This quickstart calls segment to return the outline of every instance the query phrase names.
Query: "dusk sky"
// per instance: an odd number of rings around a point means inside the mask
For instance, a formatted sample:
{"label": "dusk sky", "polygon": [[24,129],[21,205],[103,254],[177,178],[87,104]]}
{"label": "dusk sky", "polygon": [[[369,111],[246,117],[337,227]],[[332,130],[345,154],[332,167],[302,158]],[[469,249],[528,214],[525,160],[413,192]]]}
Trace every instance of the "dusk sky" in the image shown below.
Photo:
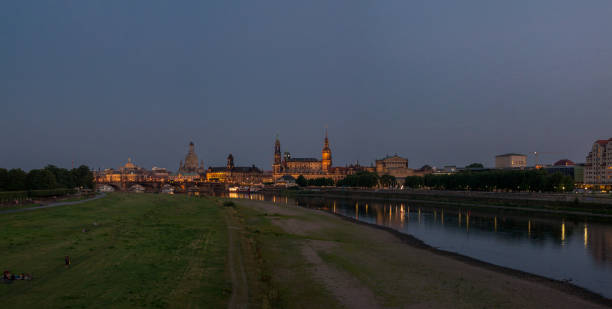
{"label": "dusk sky", "polygon": [[209,166],[224,165],[227,154],[233,153],[237,165],[254,165],[271,170],[275,134],[279,134],[283,150],[297,157],[319,157],[327,125],[335,166],[357,161],[367,165],[389,153],[408,157],[410,167],[455,165],[462,166],[476,161],[493,167],[495,155],[504,153],[555,152],[539,159],[548,164],[564,157],[582,163],[595,140],[612,137],[612,1],[518,1],[347,1],[4,1],[0,2],[0,167],[30,169],[52,164],[69,168],[72,161],[97,169],[120,166],[130,157],[143,167],[161,166],[176,171],[192,140],[198,155]]}

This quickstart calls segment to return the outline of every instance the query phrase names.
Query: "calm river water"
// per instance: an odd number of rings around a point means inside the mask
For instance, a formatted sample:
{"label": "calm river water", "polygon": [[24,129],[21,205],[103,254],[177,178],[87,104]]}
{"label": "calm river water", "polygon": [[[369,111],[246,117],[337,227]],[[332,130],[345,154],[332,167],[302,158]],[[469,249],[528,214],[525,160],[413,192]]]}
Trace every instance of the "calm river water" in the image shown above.
{"label": "calm river water", "polygon": [[591,222],[587,218],[555,216],[505,210],[471,209],[449,206],[425,205],[396,201],[312,197],[292,199],[274,196],[233,194],[229,197],[255,199],[319,209],[339,214],[359,220],[393,228],[403,233],[409,234],[434,247],[468,256],[491,263],[559,280],[565,280],[600,294],[608,298],[612,298],[612,223]]}

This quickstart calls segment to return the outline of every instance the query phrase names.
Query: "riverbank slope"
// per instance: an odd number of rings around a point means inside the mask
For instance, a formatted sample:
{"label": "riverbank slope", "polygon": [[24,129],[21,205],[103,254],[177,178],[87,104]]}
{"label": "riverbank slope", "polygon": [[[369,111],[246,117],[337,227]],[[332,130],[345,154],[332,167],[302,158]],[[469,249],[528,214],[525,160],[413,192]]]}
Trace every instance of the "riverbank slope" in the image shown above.
{"label": "riverbank slope", "polygon": [[[449,307],[539,308],[544,307],[567,308],[592,308],[604,306],[609,302],[572,286],[533,276],[523,276],[511,271],[504,271],[444,254],[440,254],[418,245],[409,245],[392,233],[365,225],[357,224],[328,213],[282,204],[245,200],[238,200],[237,214],[244,220],[253,234],[256,242],[263,252],[278,239],[288,240],[292,247],[299,249],[300,254],[291,258],[306,271],[307,276],[322,285],[340,305],[353,308],[418,306],[423,307]],[[271,272],[272,285],[281,287],[288,284],[284,272],[289,270],[278,269]],[[268,269],[276,269],[273,256],[269,261]],[[266,224],[270,224],[279,230],[266,230]]]}
{"label": "riverbank slope", "polygon": [[391,200],[397,200],[414,202],[456,205],[471,207],[500,208],[534,211],[553,213],[606,218],[612,218],[612,197],[607,194],[594,195],[529,193],[514,193],[463,191],[410,190],[379,190],[348,188],[323,188],[317,189],[285,190],[287,189],[270,190],[266,193],[288,196],[295,198],[313,196],[331,198],[368,199]]}

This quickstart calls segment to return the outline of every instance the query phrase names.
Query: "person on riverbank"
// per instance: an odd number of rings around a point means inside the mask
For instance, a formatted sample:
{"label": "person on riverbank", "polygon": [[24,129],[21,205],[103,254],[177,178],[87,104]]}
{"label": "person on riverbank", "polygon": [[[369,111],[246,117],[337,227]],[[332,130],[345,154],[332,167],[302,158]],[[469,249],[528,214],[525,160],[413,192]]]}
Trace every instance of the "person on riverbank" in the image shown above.
{"label": "person on riverbank", "polygon": [[65,267],[68,268],[70,266],[71,262],[71,260],[69,256],[65,256]]}
{"label": "person on riverbank", "polygon": [[6,270],[5,270],[2,277],[3,281],[10,281],[11,275],[10,271]]}

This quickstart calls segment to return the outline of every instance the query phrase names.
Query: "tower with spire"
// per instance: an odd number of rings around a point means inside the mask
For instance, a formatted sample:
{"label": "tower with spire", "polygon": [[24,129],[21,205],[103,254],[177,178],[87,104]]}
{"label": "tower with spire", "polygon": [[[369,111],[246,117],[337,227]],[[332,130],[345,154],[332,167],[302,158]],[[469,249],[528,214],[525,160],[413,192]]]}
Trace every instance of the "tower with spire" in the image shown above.
{"label": "tower with spire", "polygon": [[234,165],[234,158],[232,154],[230,153],[227,158],[227,169],[229,170],[233,170],[235,166]]}
{"label": "tower with spire", "polygon": [[281,151],[279,138],[277,133],[274,148],[274,153],[273,172],[278,174],[281,170]]}
{"label": "tower with spire", "polygon": [[329,146],[328,133],[326,127],[325,132],[324,146],[322,150],[322,159],[321,164],[323,172],[329,172],[330,169],[332,165],[332,157],[331,150]]}

